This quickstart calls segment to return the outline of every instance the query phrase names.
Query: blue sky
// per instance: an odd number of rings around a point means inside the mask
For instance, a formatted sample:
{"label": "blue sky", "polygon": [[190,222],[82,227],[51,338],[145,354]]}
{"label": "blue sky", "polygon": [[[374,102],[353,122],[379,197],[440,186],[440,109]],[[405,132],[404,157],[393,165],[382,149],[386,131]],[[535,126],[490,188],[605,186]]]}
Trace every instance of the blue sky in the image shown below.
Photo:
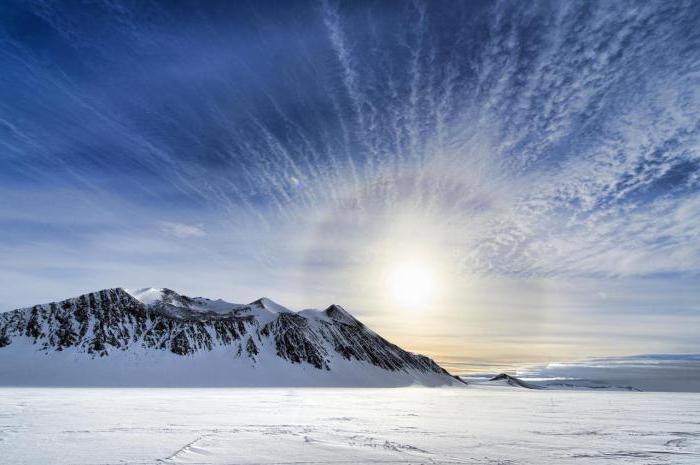
{"label": "blue sky", "polygon": [[[0,307],[10,309],[106,287],[167,286],[189,294],[249,302],[264,294],[297,309],[340,302],[391,340],[445,359],[536,362],[571,357],[700,351],[700,29],[700,5],[696,2],[197,2],[9,2],[0,5]],[[432,298],[408,309],[386,293],[393,269],[407,263],[429,271]]]}

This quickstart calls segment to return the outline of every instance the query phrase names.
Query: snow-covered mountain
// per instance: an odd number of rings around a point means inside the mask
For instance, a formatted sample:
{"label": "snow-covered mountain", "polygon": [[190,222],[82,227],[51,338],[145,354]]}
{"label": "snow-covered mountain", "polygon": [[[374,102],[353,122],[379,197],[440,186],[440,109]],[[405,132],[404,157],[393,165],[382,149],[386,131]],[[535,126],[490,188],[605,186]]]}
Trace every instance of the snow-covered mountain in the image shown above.
{"label": "snow-covered mountain", "polygon": [[373,332],[337,304],[323,310],[305,310],[294,312],[264,297],[249,304],[236,304],[199,297],[191,298],[167,289],[148,288],[136,290],[113,288],[61,301],[0,313],[0,385],[252,386],[351,386],[456,385],[461,383],[429,358],[403,350]]}

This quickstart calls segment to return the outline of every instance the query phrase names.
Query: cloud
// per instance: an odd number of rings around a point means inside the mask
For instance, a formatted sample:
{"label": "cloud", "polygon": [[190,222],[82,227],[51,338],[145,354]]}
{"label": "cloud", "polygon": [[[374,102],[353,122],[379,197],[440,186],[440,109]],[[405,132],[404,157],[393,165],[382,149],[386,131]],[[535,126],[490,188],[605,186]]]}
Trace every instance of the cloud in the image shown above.
{"label": "cloud", "polygon": [[194,225],[181,223],[167,222],[161,222],[160,225],[162,231],[166,234],[178,238],[204,237],[207,234],[201,225]]}
{"label": "cloud", "polygon": [[[515,313],[530,283],[553,282],[528,294],[528,312],[557,315],[574,306],[579,314],[618,312],[620,288],[624,287],[624,311],[619,326],[646,343],[633,315],[698,310],[697,277],[700,271],[700,149],[698,64],[700,60],[700,2],[498,2],[359,4],[330,0],[301,7],[232,2],[214,10],[203,4],[196,14],[171,2],[90,3],[77,9],[37,2],[14,3],[0,21],[0,61],[4,85],[0,87],[0,198],[0,271],[29,289],[47,265],[60,266],[94,256],[112,270],[63,276],[72,290],[87,279],[111,285],[145,267],[136,286],[178,284],[155,279],[179,268],[215,269],[223,275],[214,287],[211,276],[184,282],[236,300],[229,275],[245,276],[250,287],[283,293],[299,305],[351,299],[359,312],[388,316],[376,287],[359,287],[395,243],[410,251],[428,249],[446,263],[454,296],[483,297],[489,312]],[[670,349],[689,324],[676,318],[662,339]],[[13,285],[3,290],[0,301],[33,303]],[[453,313],[471,313],[479,303],[453,300],[443,305]],[[509,284],[493,293],[468,283],[492,279]],[[656,277],[654,306],[645,297],[650,277]],[[561,327],[590,327],[590,320],[582,318]],[[580,291],[584,278],[590,295],[607,297],[593,300]],[[495,322],[486,318],[478,328],[494,328]],[[70,189],[70,200],[55,193]]]}
{"label": "cloud", "polygon": [[[88,193],[105,185],[127,187],[120,194],[136,203],[145,191],[156,205],[183,202],[214,209],[252,235],[238,249],[261,249],[269,231],[293,229],[299,242],[309,240],[319,227],[319,213],[342,214],[358,225],[389,224],[397,214],[410,210],[418,222],[444,224],[446,243],[466,273],[524,276],[583,275],[621,276],[700,272],[699,209],[700,168],[697,113],[700,103],[696,68],[700,39],[693,33],[700,11],[695,3],[542,4],[535,6],[505,2],[481,5],[443,5],[427,2],[408,3],[402,8],[353,8],[329,0],[299,13],[283,8],[261,14],[242,5],[189,21],[178,28],[180,9],[156,2],[147,7],[128,2],[115,9],[97,3],[85,12],[30,3],[25,6],[44,40],[32,42],[3,28],[3,66],[9,83],[0,113],[0,144],[8,149],[0,174],[9,182],[79,183]],[[174,237],[198,237],[196,230],[164,225],[163,230]],[[46,53],[37,43],[57,57],[52,67],[43,66]],[[360,243],[350,230],[337,239]],[[248,19],[246,28],[235,27],[236,17]],[[94,23],[101,24],[99,41],[94,35]]]}

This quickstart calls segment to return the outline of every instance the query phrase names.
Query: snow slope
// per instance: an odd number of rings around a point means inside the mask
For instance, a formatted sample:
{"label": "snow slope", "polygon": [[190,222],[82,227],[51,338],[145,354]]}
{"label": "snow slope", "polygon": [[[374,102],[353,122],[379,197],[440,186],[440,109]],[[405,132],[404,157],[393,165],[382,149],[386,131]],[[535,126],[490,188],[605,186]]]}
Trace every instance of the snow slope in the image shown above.
{"label": "snow slope", "polygon": [[294,312],[266,298],[259,299],[249,304],[236,304],[199,297],[191,298],[167,289],[145,288],[128,292],[116,287],[65,300],[0,314],[0,385],[97,386],[356,386],[463,385],[429,358],[405,351],[380,337],[339,306],[333,305],[324,310],[307,310]]}

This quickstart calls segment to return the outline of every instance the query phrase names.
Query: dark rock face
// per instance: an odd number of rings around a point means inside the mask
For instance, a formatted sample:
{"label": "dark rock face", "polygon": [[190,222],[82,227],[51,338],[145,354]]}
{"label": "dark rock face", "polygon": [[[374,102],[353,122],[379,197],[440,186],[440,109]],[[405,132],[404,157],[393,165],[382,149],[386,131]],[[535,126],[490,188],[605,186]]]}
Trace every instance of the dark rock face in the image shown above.
{"label": "dark rock face", "polygon": [[427,357],[407,352],[366,328],[362,323],[351,317],[354,323],[346,323],[335,320],[331,323],[323,322],[322,327],[322,333],[325,339],[330,341],[335,351],[348,360],[353,359],[370,363],[381,368],[393,371],[408,367],[422,371],[440,373],[448,373]]}
{"label": "dark rock face", "polygon": [[264,331],[274,336],[275,347],[277,355],[293,363],[298,363],[305,362],[310,364],[319,369],[329,369],[326,359],[327,353],[318,334],[310,330],[307,319],[299,315],[282,313],[277,318],[277,319],[265,326]]}
{"label": "dark rock face", "polygon": [[0,332],[0,348],[7,346],[11,343],[11,340],[8,335],[4,333],[6,332]]}
{"label": "dark rock face", "polygon": [[214,340],[224,345],[240,339],[245,329],[239,318],[233,317],[223,320],[203,321],[174,318],[156,308],[149,308],[118,287],[117,289],[109,289],[46,305],[37,305],[33,307],[0,314],[0,326],[7,336],[22,335],[29,337],[44,350],[62,350],[69,347],[74,347],[89,354],[104,356],[115,350],[127,350],[136,344],[149,349],[167,349],[179,355],[187,355],[199,350],[210,350]]}
{"label": "dark rock face", "polygon": [[201,351],[210,351],[217,347],[230,347],[233,357],[248,357],[254,364],[263,352],[273,354],[293,364],[308,364],[320,370],[333,370],[333,358],[362,361],[383,369],[393,371],[410,369],[427,373],[448,374],[429,358],[405,351],[374,333],[339,306],[334,305],[323,311],[304,315],[288,311],[268,311],[265,300],[237,306],[230,311],[219,313],[196,310],[196,300],[165,289],[161,300],[145,305],[120,288],[103,290],[58,302],[30,307],[0,314],[0,348],[12,345],[14,337],[26,337],[42,351],[60,351],[71,349],[91,357],[106,357],[115,351],[138,349],[169,351],[180,356],[188,356]]}
{"label": "dark rock face", "polygon": [[257,347],[255,343],[251,337],[249,337],[246,344],[246,350],[249,356],[249,357],[253,358],[254,356],[258,355],[259,352]]}

